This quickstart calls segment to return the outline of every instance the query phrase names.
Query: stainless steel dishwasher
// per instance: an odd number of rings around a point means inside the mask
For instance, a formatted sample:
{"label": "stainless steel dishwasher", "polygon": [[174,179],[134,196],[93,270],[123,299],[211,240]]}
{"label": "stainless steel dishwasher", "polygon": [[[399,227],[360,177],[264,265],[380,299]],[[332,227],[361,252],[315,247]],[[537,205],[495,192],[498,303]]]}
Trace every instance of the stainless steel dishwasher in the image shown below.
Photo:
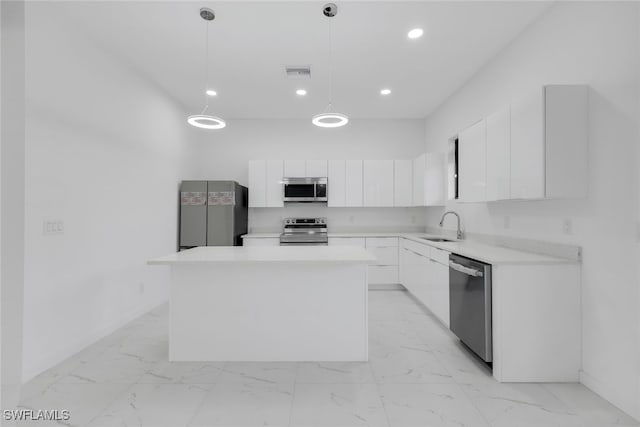
{"label": "stainless steel dishwasher", "polygon": [[492,362],[492,337],[491,282],[491,265],[454,254],[450,254],[449,260],[450,296],[449,302],[450,308],[450,330],[459,337],[461,341],[486,362]]}

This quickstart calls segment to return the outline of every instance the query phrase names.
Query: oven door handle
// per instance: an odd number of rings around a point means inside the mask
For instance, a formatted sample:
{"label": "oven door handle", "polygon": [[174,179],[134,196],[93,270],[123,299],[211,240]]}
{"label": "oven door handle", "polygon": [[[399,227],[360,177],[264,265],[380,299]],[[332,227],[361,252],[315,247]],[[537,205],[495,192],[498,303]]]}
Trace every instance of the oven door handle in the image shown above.
{"label": "oven door handle", "polygon": [[449,261],[449,267],[454,270],[473,277],[483,277],[484,275],[482,271],[472,268],[466,267],[460,264],[456,263],[452,261]]}

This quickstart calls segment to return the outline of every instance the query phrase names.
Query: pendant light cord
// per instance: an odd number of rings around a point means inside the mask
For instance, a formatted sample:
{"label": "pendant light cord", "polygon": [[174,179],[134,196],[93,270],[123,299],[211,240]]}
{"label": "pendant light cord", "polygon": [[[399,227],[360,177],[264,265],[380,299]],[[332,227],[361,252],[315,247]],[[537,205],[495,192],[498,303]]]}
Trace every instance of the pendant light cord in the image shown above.
{"label": "pendant light cord", "polygon": [[205,106],[201,114],[204,114],[208,108],[209,104],[208,105],[209,97],[207,93],[206,93],[209,88],[209,71],[208,73],[209,65],[209,59],[208,61],[209,53],[209,21],[205,21],[206,28],[205,33],[205,92]]}
{"label": "pendant light cord", "polygon": [[332,102],[333,84],[332,80],[333,74],[332,47],[333,43],[332,42],[332,17],[327,17],[329,20],[329,62],[330,66],[329,73],[329,94],[330,94],[328,107],[327,109],[328,113],[332,108]]}

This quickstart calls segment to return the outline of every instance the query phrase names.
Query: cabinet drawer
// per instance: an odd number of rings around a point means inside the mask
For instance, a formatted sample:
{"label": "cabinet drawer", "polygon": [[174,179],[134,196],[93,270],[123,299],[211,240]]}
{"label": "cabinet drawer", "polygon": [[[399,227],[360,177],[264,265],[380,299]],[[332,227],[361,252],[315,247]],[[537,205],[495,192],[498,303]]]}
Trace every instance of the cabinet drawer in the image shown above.
{"label": "cabinet drawer", "polygon": [[425,244],[423,244],[413,241],[414,240],[403,239],[402,245],[409,250],[426,257],[430,257],[431,247]]}
{"label": "cabinet drawer", "polygon": [[372,237],[370,238],[366,238],[366,246],[368,249],[376,247],[398,247],[398,237]]}
{"label": "cabinet drawer", "polygon": [[377,265],[394,266],[398,265],[398,247],[375,247],[373,248],[368,248],[367,250],[375,255],[377,260]]}
{"label": "cabinet drawer", "polygon": [[431,247],[430,254],[431,259],[441,264],[448,266],[448,264],[449,256],[450,252],[433,247]]}
{"label": "cabinet drawer", "polygon": [[360,238],[338,237],[330,237],[328,240],[328,244],[331,246],[355,246],[365,248],[365,238]]}
{"label": "cabinet drawer", "polygon": [[368,284],[394,284],[398,283],[398,266],[368,266]]}

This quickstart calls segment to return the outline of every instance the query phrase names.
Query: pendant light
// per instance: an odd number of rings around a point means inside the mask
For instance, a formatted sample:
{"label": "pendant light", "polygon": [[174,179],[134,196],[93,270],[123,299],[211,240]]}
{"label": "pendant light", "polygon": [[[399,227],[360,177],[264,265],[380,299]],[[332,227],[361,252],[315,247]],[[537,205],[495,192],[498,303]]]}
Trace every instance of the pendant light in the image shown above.
{"label": "pendant light", "polygon": [[[329,21],[329,73],[329,103],[326,109],[321,113],[313,116],[312,121],[313,124],[320,127],[331,128],[341,127],[348,123],[349,119],[346,115],[333,110],[332,101],[332,40],[331,21]],[[331,2],[322,7],[324,17],[333,18],[337,13],[337,6]]]}
{"label": "pendant light", "polygon": [[214,20],[215,15],[212,9],[206,8],[200,8],[200,17],[206,21],[205,61],[205,91],[205,106],[203,110],[200,114],[192,115],[188,117],[187,122],[191,125],[199,128],[208,129],[221,129],[225,127],[226,123],[222,118],[205,114],[209,106],[208,103],[209,98],[207,93],[208,87],[208,70],[209,38],[208,33],[210,21]]}

